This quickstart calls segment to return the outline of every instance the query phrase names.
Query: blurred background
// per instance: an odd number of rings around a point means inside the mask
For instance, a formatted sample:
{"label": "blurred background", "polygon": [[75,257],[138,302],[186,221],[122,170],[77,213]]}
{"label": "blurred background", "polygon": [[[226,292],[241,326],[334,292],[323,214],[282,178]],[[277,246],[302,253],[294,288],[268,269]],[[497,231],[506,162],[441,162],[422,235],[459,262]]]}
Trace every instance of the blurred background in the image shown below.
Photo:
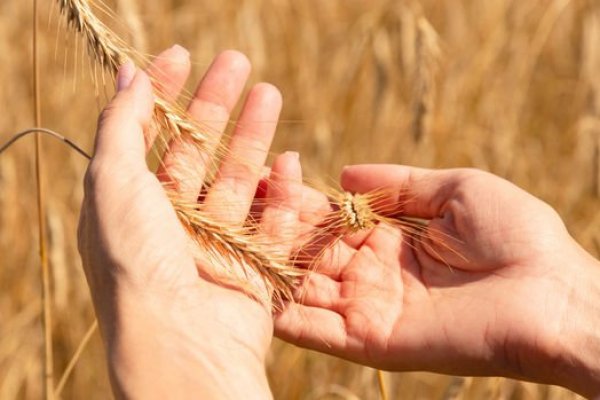
{"label": "blurred background", "polygon": [[[199,78],[216,53],[231,47],[246,52],[253,64],[252,82],[265,80],[276,84],[284,94],[284,111],[275,150],[299,150],[309,177],[335,181],[342,166],[349,163],[389,162],[431,167],[478,167],[511,180],[556,207],[577,240],[597,258],[600,253],[600,2],[589,0],[394,1],[388,0],[221,0],[114,0],[105,2],[120,18],[106,21],[139,51],[153,55],[177,42],[190,50],[194,61],[193,83]],[[18,142],[0,157],[0,399],[41,398],[43,380],[40,279],[38,254],[33,139]],[[94,318],[76,247],[76,229],[86,160],[57,141],[43,139],[54,320],[53,333],[56,372],[59,376]],[[42,125],[57,130],[91,152],[96,116],[112,91],[110,82],[96,89],[91,79],[93,72],[80,40],[73,38],[50,0],[41,2]],[[378,399],[378,389],[375,371],[275,341],[267,370],[276,399]],[[31,1],[5,0],[0,3],[0,143],[9,139],[15,132],[34,125],[32,104]],[[390,399],[571,399],[577,397],[566,390],[497,378],[460,378],[421,373],[384,374]],[[66,399],[104,399],[110,395],[98,333],[86,348],[62,396]]]}

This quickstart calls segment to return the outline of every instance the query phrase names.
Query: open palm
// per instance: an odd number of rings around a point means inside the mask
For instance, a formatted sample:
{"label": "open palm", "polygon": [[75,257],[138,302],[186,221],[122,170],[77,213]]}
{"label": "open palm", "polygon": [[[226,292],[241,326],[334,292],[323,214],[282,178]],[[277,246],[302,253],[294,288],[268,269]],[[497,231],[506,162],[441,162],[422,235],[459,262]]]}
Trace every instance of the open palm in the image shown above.
{"label": "open palm", "polygon": [[522,375],[528,367],[528,360],[552,346],[551,339],[559,328],[565,299],[553,297],[554,289],[568,278],[558,270],[578,250],[556,213],[547,205],[502,179],[480,171],[468,170],[433,171],[397,166],[369,165],[346,168],[341,182],[346,190],[362,193],[383,187],[396,189],[389,193],[389,203],[403,205],[397,209],[402,215],[429,220],[426,236],[404,233],[396,227],[380,225],[366,233],[340,241],[322,257],[298,294],[298,302],[290,304],[276,319],[276,334],[287,341],[379,368],[394,370],[426,370],[457,374],[480,375]]}

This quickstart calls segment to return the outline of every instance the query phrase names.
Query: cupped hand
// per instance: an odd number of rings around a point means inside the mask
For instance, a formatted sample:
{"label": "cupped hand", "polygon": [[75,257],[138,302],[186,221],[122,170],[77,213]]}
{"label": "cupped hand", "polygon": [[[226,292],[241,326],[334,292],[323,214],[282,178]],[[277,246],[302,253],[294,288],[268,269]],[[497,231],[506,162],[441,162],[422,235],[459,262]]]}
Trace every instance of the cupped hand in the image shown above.
{"label": "cupped hand", "polygon": [[[118,73],[118,93],[100,116],[94,156],[85,177],[85,193],[79,230],[79,246],[106,348],[110,375],[117,396],[147,398],[269,398],[270,394],[264,371],[264,359],[272,338],[272,321],[269,307],[258,303],[239,291],[223,287],[201,276],[212,276],[214,265],[198,260],[162,186],[176,190],[182,199],[195,203],[201,192],[210,157],[185,140],[171,143],[157,175],[149,170],[145,159],[157,133],[152,127],[154,96],[148,75],[127,64]],[[281,95],[273,86],[261,83],[251,89],[245,101],[229,145],[228,155],[222,162],[213,185],[203,197],[203,210],[224,226],[241,226],[246,219],[274,133],[281,106]],[[198,86],[188,109],[190,115],[204,124],[205,132],[218,136],[225,129],[250,72],[250,65],[245,56],[233,51],[226,51],[217,57]],[[174,101],[191,71],[188,52],[176,45],[159,56],[148,70],[163,96]],[[283,211],[289,187],[301,178],[297,157],[287,153],[277,158],[273,166],[273,181],[285,172],[286,178],[269,197],[279,203],[266,205]],[[275,234],[286,212],[266,212],[261,230]]]}
{"label": "cupped hand", "polygon": [[[381,224],[366,233],[344,238],[324,253],[298,293],[298,299],[276,317],[276,334],[287,341],[381,369],[396,370],[421,370],[464,375],[502,375],[566,385],[581,391],[573,382],[557,381],[557,374],[564,372],[577,332],[569,326],[582,323],[574,304],[590,304],[592,292],[600,307],[598,285],[588,291],[587,280],[597,276],[598,267],[592,275],[591,259],[571,238],[558,215],[551,207],[508,182],[486,172],[464,169],[438,171],[388,165],[347,166],[342,175],[342,186],[348,191],[362,193],[386,188],[385,197],[378,200],[379,206],[388,210],[395,208],[397,216],[410,217],[428,221],[424,232],[407,221],[403,227]],[[600,326],[596,317],[591,326]]]}

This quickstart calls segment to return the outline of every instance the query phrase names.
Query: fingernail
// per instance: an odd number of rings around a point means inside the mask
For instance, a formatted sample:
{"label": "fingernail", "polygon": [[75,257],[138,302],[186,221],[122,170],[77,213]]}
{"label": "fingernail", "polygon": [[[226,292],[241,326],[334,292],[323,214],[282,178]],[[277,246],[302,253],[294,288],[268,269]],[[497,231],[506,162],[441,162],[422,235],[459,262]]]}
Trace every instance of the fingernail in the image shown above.
{"label": "fingernail", "polygon": [[134,64],[131,60],[129,60],[119,67],[117,78],[117,91],[119,92],[127,88],[131,83],[136,73],[136,68]]}
{"label": "fingernail", "polygon": [[174,53],[180,54],[182,57],[189,58],[190,56],[190,54],[188,50],[182,46],[178,44],[174,44],[169,50],[173,52]]}
{"label": "fingernail", "polygon": [[298,152],[291,151],[287,151],[284,153],[288,156],[292,157],[296,160],[299,160],[300,156]]}

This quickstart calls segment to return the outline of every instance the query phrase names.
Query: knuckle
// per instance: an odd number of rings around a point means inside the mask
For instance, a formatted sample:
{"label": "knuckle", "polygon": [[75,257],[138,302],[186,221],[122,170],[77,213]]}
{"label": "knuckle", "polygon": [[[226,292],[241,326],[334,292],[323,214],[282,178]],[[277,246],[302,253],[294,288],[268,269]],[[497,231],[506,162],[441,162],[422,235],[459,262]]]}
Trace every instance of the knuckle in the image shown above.
{"label": "knuckle", "polygon": [[504,180],[493,174],[483,170],[475,168],[462,168],[457,170],[452,181],[453,189],[455,193],[464,193],[465,195],[477,189],[484,187],[490,187],[490,184],[496,184]]}
{"label": "knuckle", "polygon": [[229,115],[230,109],[229,104],[223,94],[216,90],[212,90],[209,88],[203,88],[202,91],[197,92],[192,101],[190,108],[191,110],[203,108],[208,112],[220,116],[224,116]]}
{"label": "knuckle", "polygon": [[461,168],[455,171],[457,172],[456,177],[457,181],[461,183],[471,183],[475,182],[475,183],[495,177],[495,176],[483,170],[475,168]]}
{"label": "knuckle", "polygon": [[87,196],[93,193],[98,190],[99,186],[101,186],[105,176],[108,174],[106,164],[97,158],[94,158],[89,164],[84,177],[84,191]]}
{"label": "knuckle", "polygon": [[251,165],[247,165],[243,163],[236,163],[230,165],[227,171],[227,175],[229,183],[233,191],[238,192],[245,192],[253,185],[257,172],[255,167],[254,169]]}

